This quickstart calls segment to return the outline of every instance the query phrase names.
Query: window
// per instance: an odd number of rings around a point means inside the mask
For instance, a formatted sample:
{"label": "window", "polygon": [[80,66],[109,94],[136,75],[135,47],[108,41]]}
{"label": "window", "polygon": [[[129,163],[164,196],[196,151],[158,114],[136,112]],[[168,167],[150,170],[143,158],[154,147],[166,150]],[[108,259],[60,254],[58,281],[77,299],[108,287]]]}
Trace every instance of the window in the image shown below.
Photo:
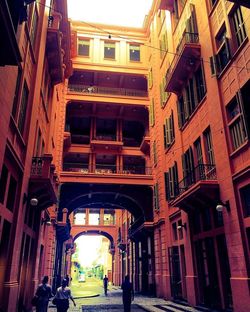
{"label": "window", "polygon": [[11,211],[15,210],[14,209],[15,201],[16,197],[17,183],[17,182],[13,176],[11,174],[10,179],[8,193],[6,207]]}
{"label": "window", "polygon": [[212,140],[210,128],[204,132],[204,133],[206,154],[206,159],[208,164],[215,164],[214,158],[214,154],[213,149]]}
{"label": "window", "polygon": [[100,211],[95,209],[91,210],[89,212],[89,225],[99,225],[100,223]]}
{"label": "window", "polygon": [[22,93],[20,108],[18,122],[18,128],[21,133],[22,134],[24,130],[25,121],[26,117],[26,113],[28,101],[29,92],[28,87],[26,83],[25,81]]}
{"label": "window", "polygon": [[15,120],[16,117],[18,106],[19,92],[21,83],[22,71],[19,67],[18,69],[18,73],[16,82],[15,93],[13,102],[12,111],[12,115]]}
{"label": "window", "polygon": [[111,42],[104,42],[104,58],[111,59],[115,59],[115,43]]}
{"label": "window", "polygon": [[242,8],[238,7],[231,16],[232,28],[232,33],[235,39],[235,43],[237,47],[238,48],[243,42],[247,36],[246,37],[246,32],[241,9]]}
{"label": "window", "polygon": [[249,83],[242,88],[242,91],[237,92],[235,97],[233,99],[227,106],[227,111],[228,125],[230,130],[230,134],[232,143],[232,149],[235,150],[241,146],[248,138],[248,134],[250,117],[249,113],[250,113],[249,105],[247,105],[249,100],[249,96],[250,92],[247,88],[249,87]]}
{"label": "window", "polygon": [[150,126],[153,127],[155,123],[155,111],[154,104],[154,100],[152,97],[150,105]]}
{"label": "window", "polygon": [[138,45],[134,45],[130,44],[129,49],[130,57],[130,61],[140,61],[140,46]]}
{"label": "window", "polygon": [[202,150],[200,137],[199,140],[198,138],[194,144],[196,161],[196,162],[198,165],[202,165],[203,163],[203,159]]}
{"label": "window", "polygon": [[165,149],[169,147],[174,141],[175,137],[174,126],[173,111],[171,111],[171,113],[170,117],[166,119],[165,124],[163,127],[164,131],[164,145]]}
{"label": "window", "polygon": [[203,63],[202,61],[200,65],[192,77],[187,81],[187,85],[186,86],[183,90],[181,95],[179,96],[177,104],[178,112],[178,123],[180,128],[188,121],[190,117],[193,113],[198,105],[202,100],[204,97],[206,93],[206,88],[205,77],[204,72]]}
{"label": "window", "polygon": [[159,193],[158,189],[159,187],[157,182],[155,186],[154,184],[153,195],[154,205],[154,209],[155,211],[159,211],[160,208],[159,203]]}
{"label": "window", "polygon": [[85,56],[89,56],[90,42],[90,40],[84,39],[78,39],[78,55]]}
{"label": "window", "polygon": [[3,165],[1,173],[0,182],[0,201],[3,205],[4,201],[5,195],[7,183],[8,177],[8,170],[6,166],[4,165]]}
{"label": "window", "polygon": [[187,187],[191,185],[195,182],[194,161],[192,148],[190,147],[182,156],[183,175],[184,186]]}
{"label": "window", "polygon": [[74,224],[77,225],[85,225],[86,223],[86,211],[82,212],[79,212],[74,215]]}
{"label": "window", "polygon": [[170,200],[176,198],[176,197],[179,193],[179,187],[177,163],[175,162],[173,167],[169,168],[169,171],[164,173],[165,183],[165,190],[166,200]]}
{"label": "window", "polygon": [[37,33],[38,21],[38,15],[36,7],[35,7],[32,20],[32,24],[30,32],[30,38],[32,46],[34,47],[35,43],[36,36],[38,32]]}
{"label": "window", "polygon": [[112,211],[108,210],[104,210],[104,225],[114,225],[115,223],[115,212],[111,210]]}

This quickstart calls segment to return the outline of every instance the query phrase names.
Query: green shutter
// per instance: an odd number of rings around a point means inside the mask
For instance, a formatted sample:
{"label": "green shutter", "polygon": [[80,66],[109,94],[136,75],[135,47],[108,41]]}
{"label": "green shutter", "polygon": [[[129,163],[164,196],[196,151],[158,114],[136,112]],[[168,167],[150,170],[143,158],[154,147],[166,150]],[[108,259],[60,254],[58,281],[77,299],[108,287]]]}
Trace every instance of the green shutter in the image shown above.
{"label": "green shutter", "polygon": [[166,200],[168,201],[170,199],[169,188],[169,173],[167,172],[164,173],[165,183],[165,192]]}

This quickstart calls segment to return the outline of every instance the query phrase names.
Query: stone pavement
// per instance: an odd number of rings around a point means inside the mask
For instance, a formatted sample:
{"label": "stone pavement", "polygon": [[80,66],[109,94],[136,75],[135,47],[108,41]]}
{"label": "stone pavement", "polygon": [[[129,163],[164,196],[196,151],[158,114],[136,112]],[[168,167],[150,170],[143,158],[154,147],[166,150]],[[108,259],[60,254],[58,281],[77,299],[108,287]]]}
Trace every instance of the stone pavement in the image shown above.
{"label": "stone pavement", "polygon": [[[104,312],[108,311],[113,312],[123,312],[122,299],[122,292],[120,288],[113,286],[108,290],[108,296],[92,292],[83,292],[81,297],[75,297],[76,306],[75,308],[70,300],[70,308],[67,312]],[[156,312],[199,312],[203,311],[212,312],[211,310],[201,309],[195,309],[189,306],[187,306],[162,299],[153,297],[148,297],[140,295],[135,295],[135,299],[132,306],[131,312],[139,312],[143,311]],[[56,308],[50,305],[48,311],[51,312],[56,312]]]}

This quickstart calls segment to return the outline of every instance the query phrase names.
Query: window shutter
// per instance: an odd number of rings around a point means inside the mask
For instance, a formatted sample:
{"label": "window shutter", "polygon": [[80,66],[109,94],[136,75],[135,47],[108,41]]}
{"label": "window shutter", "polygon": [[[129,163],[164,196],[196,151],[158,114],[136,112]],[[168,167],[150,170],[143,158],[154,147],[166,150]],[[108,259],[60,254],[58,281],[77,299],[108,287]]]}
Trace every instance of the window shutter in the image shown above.
{"label": "window shutter", "polygon": [[183,95],[184,107],[184,119],[185,121],[189,119],[190,114],[189,109],[189,101],[187,92],[186,87],[183,91]]}
{"label": "window shutter", "polygon": [[165,120],[166,130],[166,144],[167,148],[171,143],[170,136],[170,118],[168,118]]}
{"label": "window shutter", "polygon": [[244,105],[242,97],[241,91],[237,91],[239,92],[236,92],[236,98],[237,102],[239,105],[243,116],[242,117],[242,122],[244,129],[242,129],[244,134],[245,134],[245,137],[248,138],[250,137],[250,130],[247,123],[247,116],[246,112],[244,108]]}
{"label": "window shutter", "polygon": [[212,77],[217,76],[219,73],[217,59],[217,55],[214,55],[209,58],[210,62],[211,74]]}
{"label": "window shutter", "polygon": [[183,125],[183,121],[182,123],[183,119],[183,114],[181,106],[181,104],[180,100],[177,100],[177,105],[178,121],[178,125],[180,129]]}
{"label": "window shutter", "polygon": [[177,162],[174,162],[173,172],[174,174],[174,196],[178,195],[179,193],[179,188],[178,173]]}
{"label": "window shutter", "polygon": [[203,82],[203,88],[204,94],[207,92],[206,85],[205,73],[204,68],[204,63],[202,58],[201,64],[200,67],[201,65],[201,70]]}
{"label": "window shutter", "polygon": [[151,99],[150,110],[150,126],[153,127],[155,123],[155,119],[154,104],[154,99]]}
{"label": "window shutter", "polygon": [[164,173],[165,183],[165,192],[166,200],[168,201],[170,199],[169,188],[169,173],[167,172]]}
{"label": "window shutter", "polygon": [[164,147],[166,150],[167,146],[166,135],[166,124],[163,125],[164,139]]}
{"label": "window shutter", "polygon": [[175,138],[174,125],[173,110],[171,113],[169,125],[170,125],[170,136],[171,144]]}

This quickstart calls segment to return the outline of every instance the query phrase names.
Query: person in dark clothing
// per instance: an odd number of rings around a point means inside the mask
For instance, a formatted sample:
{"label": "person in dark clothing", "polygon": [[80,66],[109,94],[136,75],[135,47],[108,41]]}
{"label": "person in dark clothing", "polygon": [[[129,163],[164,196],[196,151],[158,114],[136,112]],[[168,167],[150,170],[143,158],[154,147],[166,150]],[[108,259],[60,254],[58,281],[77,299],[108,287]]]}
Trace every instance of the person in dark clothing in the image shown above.
{"label": "person in dark clothing", "polygon": [[108,281],[108,278],[105,274],[105,277],[103,279],[103,283],[105,296],[107,296]]}
{"label": "person in dark clothing", "polygon": [[48,283],[48,276],[44,276],[44,277],[41,284],[38,287],[36,291],[36,295],[38,298],[36,309],[37,312],[47,312],[49,300],[52,296],[52,289],[50,285]]}
{"label": "person in dark clothing", "polygon": [[134,292],[132,283],[129,281],[129,277],[130,276],[126,275],[124,281],[121,286],[121,287],[123,291],[122,297],[123,299],[124,312],[130,312],[131,310],[131,303],[134,299]]}

